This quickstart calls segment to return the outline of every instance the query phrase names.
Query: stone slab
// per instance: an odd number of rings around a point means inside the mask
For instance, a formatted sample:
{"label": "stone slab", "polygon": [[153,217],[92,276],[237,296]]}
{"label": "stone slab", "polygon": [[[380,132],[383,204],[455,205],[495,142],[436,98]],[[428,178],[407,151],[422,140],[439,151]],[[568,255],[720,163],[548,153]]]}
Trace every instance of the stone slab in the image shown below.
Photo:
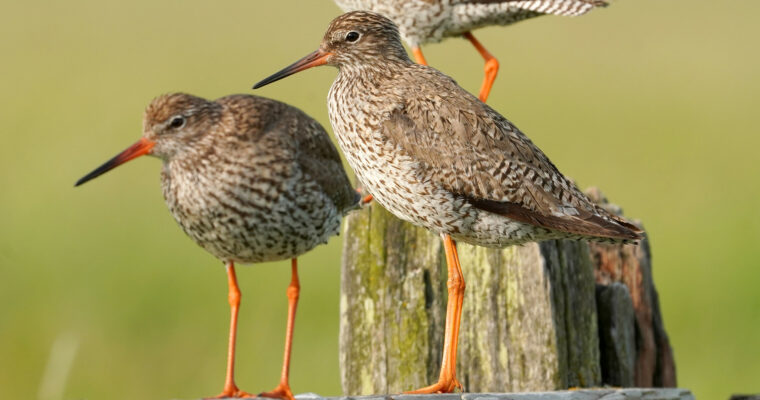
{"label": "stone slab", "polygon": [[695,400],[694,396],[688,389],[674,388],[642,388],[604,389],[590,389],[543,392],[499,393],[470,393],[448,394],[422,395],[396,394],[384,395],[325,397],[312,393],[299,394],[294,397],[298,400]]}

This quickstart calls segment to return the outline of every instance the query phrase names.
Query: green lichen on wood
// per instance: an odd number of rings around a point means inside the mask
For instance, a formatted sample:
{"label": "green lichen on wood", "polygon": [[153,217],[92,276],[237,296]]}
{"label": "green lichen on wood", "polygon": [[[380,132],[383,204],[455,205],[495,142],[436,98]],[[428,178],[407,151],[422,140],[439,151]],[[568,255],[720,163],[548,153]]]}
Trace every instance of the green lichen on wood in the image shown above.
{"label": "green lichen on wood", "polygon": [[425,275],[440,265],[435,242],[428,240],[425,231],[420,228],[410,227],[386,213],[392,219],[388,221],[389,229],[386,238],[387,263],[384,273],[385,279],[390,283],[388,295],[384,304],[385,318],[385,334],[388,342],[387,381],[385,392],[396,392],[412,389],[425,383],[427,379],[426,372],[431,348],[427,334],[430,329],[430,314],[426,308],[426,292],[420,289],[425,287]]}
{"label": "green lichen on wood", "polygon": [[490,249],[462,244],[458,244],[465,279],[468,284],[464,305],[460,344],[459,373],[468,389],[474,391],[485,391],[497,389],[509,391],[551,390],[560,386],[555,329],[552,318],[552,304],[547,281],[539,255],[538,248],[533,244],[502,249]]}
{"label": "green lichen on wood", "polygon": [[[465,295],[458,354],[458,377],[468,391],[504,391],[549,390],[575,386],[591,386],[600,382],[593,272],[587,253],[583,258],[583,243],[554,241],[539,245],[535,243],[501,249],[488,249],[459,243],[458,250],[467,287]],[[344,236],[344,247],[341,307],[341,371],[344,394],[394,393],[424,386],[437,380],[443,344],[443,331],[447,296],[445,259],[439,237],[425,230],[400,221],[376,204],[348,216]],[[580,281],[589,278],[589,284]]]}
{"label": "green lichen on wood", "polygon": [[[428,370],[435,370],[429,366],[440,362],[437,347],[429,345],[431,340],[441,341],[434,335],[430,337],[431,327],[437,324],[441,311],[432,309],[445,309],[445,299],[441,300],[440,285],[429,285],[440,280],[442,262],[440,244],[424,230],[401,222],[379,206],[375,205],[354,213],[347,220],[345,231],[341,307],[341,367],[344,392],[358,394],[397,392],[424,385],[429,381]],[[437,292],[431,296],[431,289]]]}

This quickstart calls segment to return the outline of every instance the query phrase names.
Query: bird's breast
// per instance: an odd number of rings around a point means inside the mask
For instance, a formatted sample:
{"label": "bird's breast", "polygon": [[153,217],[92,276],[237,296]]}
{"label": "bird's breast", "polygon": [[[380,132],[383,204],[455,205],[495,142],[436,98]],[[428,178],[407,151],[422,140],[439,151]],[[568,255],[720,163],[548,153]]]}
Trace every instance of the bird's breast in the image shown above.
{"label": "bird's breast", "polygon": [[167,205],[175,219],[187,235],[217,258],[247,263],[279,260],[295,257],[324,242],[338,232],[341,216],[329,197],[318,184],[306,178],[299,169],[283,169],[269,164],[269,174],[261,175],[266,166],[256,166],[252,160],[249,168],[239,168],[241,164],[227,162],[207,163],[195,168],[182,163],[168,163],[162,171],[162,188]]}
{"label": "bird's breast", "polygon": [[471,223],[468,207],[463,201],[447,191],[436,182],[431,175],[432,171],[416,159],[412,157],[392,138],[385,135],[382,127],[393,106],[391,103],[375,103],[361,99],[352,92],[352,88],[343,85],[333,86],[329,96],[329,111],[331,123],[339,144],[349,164],[366,190],[374,196],[375,200],[399,218],[441,232],[457,232],[462,230],[463,226]]}

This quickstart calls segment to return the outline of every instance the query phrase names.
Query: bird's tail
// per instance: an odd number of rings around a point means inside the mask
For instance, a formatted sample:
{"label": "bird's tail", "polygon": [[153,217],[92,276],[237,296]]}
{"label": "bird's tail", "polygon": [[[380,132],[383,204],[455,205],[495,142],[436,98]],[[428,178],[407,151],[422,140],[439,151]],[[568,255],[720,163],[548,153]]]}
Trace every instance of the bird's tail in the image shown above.
{"label": "bird's tail", "polygon": [[594,8],[607,6],[606,1],[596,0],[520,0],[508,3],[512,6],[522,9],[539,13],[566,16],[580,16],[590,11]]}

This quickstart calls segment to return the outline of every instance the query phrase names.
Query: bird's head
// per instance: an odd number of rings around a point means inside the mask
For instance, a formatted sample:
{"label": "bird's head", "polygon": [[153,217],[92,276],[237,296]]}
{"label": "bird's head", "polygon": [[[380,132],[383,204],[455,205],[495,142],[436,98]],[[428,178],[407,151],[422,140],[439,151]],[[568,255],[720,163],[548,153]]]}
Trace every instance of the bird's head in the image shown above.
{"label": "bird's head", "polygon": [[318,49],[287,67],[256,84],[253,89],[258,88],[309,68],[322,65],[332,65],[342,69],[360,69],[368,67],[374,67],[381,68],[388,63],[399,62],[405,63],[411,62],[401,42],[397,26],[389,19],[379,14],[366,11],[354,11],[342,15],[334,19],[329,26]]}
{"label": "bird's head", "polygon": [[218,103],[210,102],[202,98],[182,93],[176,93],[160,96],[154,99],[146,109],[143,122],[143,133],[141,139],[120,153],[76,182],[76,187],[120,165],[143,155],[151,155],[168,161],[191,148],[196,141],[212,128],[221,118],[221,107]]}

